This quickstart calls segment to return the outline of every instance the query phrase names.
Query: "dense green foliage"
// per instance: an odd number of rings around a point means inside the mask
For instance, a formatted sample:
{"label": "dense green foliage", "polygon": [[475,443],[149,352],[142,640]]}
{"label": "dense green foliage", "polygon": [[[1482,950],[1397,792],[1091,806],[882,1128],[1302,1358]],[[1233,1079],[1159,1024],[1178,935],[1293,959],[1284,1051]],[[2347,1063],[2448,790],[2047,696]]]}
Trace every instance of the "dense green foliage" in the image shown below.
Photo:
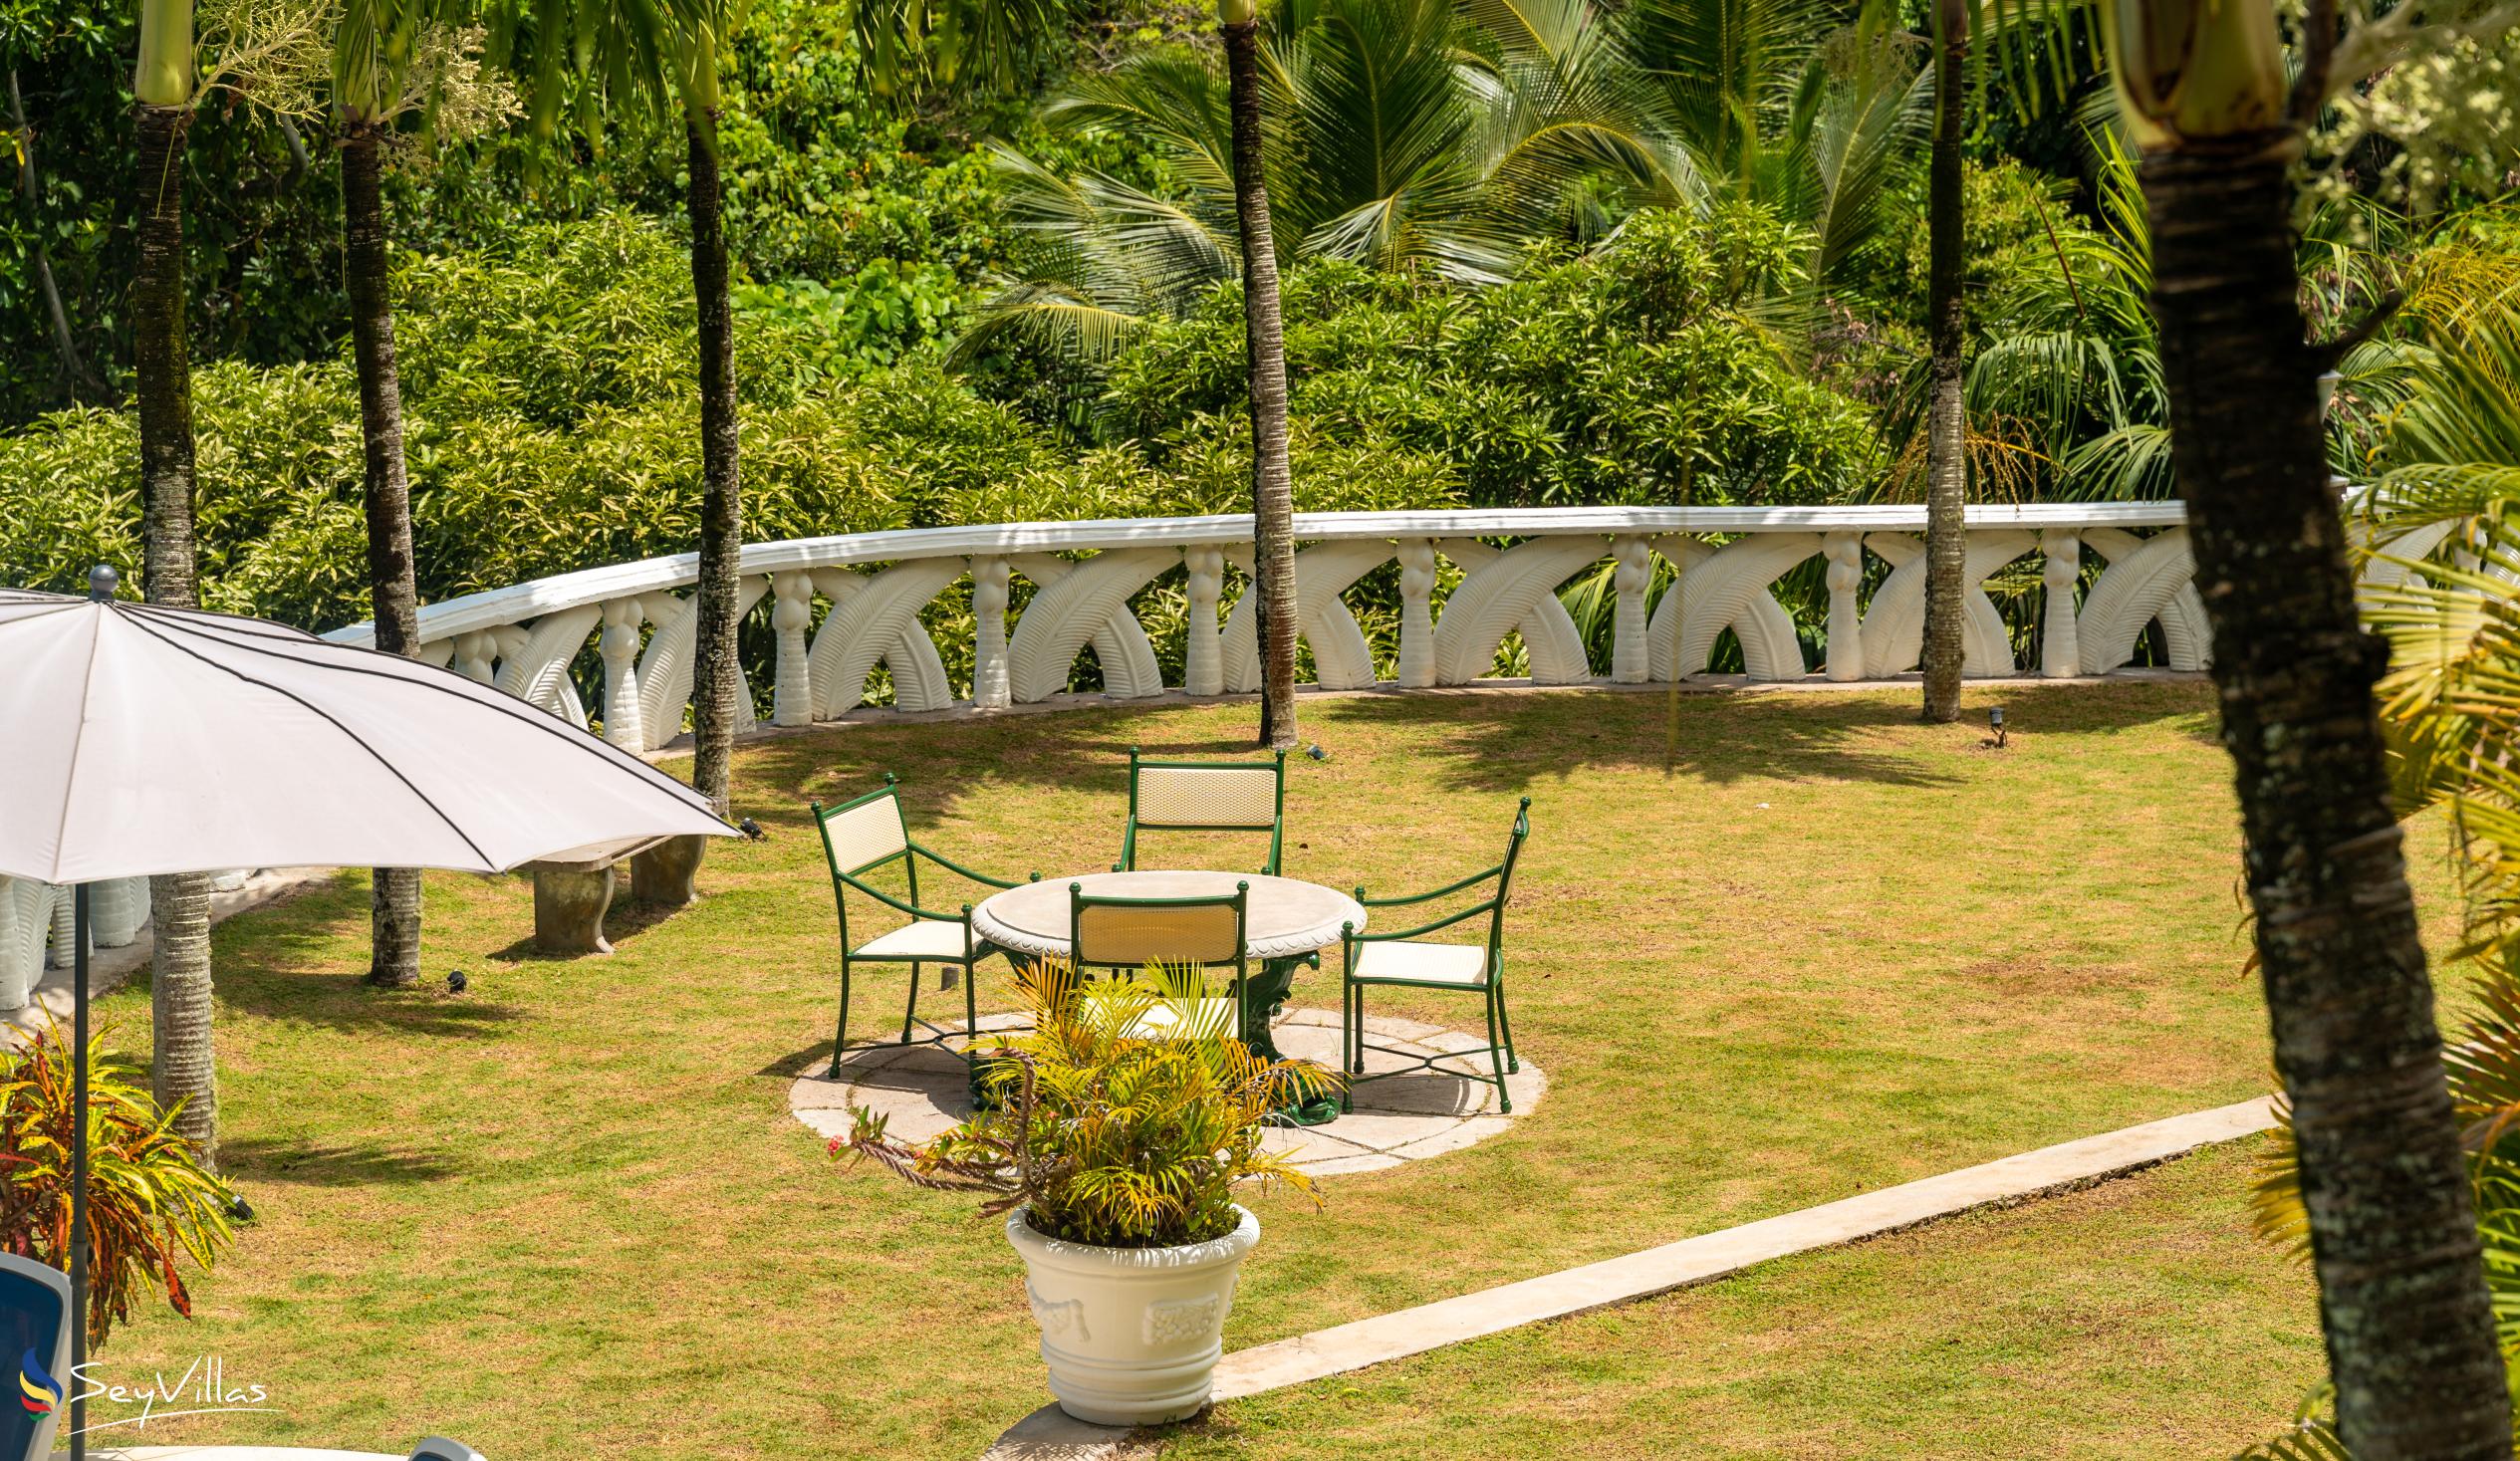
{"label": "dense green foliage", "polygon": [[[1723,206],[1701,220],[1664,212],[1638,215],[1618,247],[1595,261],[1565,261],[1484,290],[1329,260],[1290,273],[1285,298],[1292,414],[1317,433],[1364,443],[1386,442],[1445,462],[1475,505],[1629,502],[1775,502],[1841,500],[1872,477],[1876,432],[1861,404],[1806,375],[1759,312],[1759,302],[1796,283],[1808,236],[1756,206]],[[1238,292],[1218,289],[1184,320],[1156,324],[1112,372],[1104,429],[1163,448],[1185,432],[1218,431],[1241,411],[1242,347]]]}
{"label": "dense green foliage", "polygon": [[[682,255],[660,226],[630,215],[518,230],[500,255],[405,256],[395,278],[420,593],[432,600],[582,567],[684,551],[693,537],[699,472],[695,400],[685,385],[694,316]],[[955,522],[1229,511],[1246,491],[1248,440],[1230,431],[1180,432],[1160,470],[1130,448],[1071,453],[1008,407],[978,398],[928,358],[893,368],[834,363],[818,328],[776,312],[745,311],[737,335],[749,525],[759,539]],[[195,376],[205,594],[211,606],[323,628],[367,616],[356,382],[346,359],[263,369],[227,361]],[[138,525],[136,443],[128,414],[93,407],[53,414],[0,441],[0,581],[75,588],[91,562],[135,563]],[[1393,507],[1449,499],[1453,480],[1442,461],[1309,429],[1298,437],[1299,501],[1309,509]]]}
{"label": "dense green foliage", "polygon": [[[129,77],[137,40],[137,7],[121,0],[0,0],[0,87],[14,86],[15,100],[0,90],[0,122],[19,136],[1,180],[10,197],[0,216],[0,426],[20,422],[49,405],[117,400],[129,389],[127,295],[137,259],[133,225],[136,188]],[[184,172],[190,341],[196,358],[285,363],[327,351],[346,326],[347,300],[340,281],[340,180],[323,137],[302,137],[307,156],[293,153],[287,133],[267,117],[212,102],[192,122]],[[77,366],[74,371],[57,351],[37,276],[39,244],[53,274]]]}
{"label": "dense green foliage", "polygon": [[[1270,13],[1296,497],[1304,508],[1625,502],[1820,502],[1915,496],[1925,252],[1913,41],[1833,3],[1303,0]],[[1212,51],[1202,18],[1135,0],[1071,0],[1066,24],[979,76],[904,57],[900,95],[881,96],[864,72],[849,11],[826,0],[759,0],[721,59],[749,538],[970,521],[1234,511],[1249,502],[1244,347]],[[441,144],[410,128],[389,198],[420,590],[426,600],[692,546],[699,493],[692,309],[679,220],[685,139],[672,120],[635,108]],[[287,129],[242,99],[214,41],[188,168],[205,592],[213,603],[320,628],[366,616],[356,396],[342,345],[338,186],[323,122]],[[125,10],[0,0],[0,45],[35,135],[32,201],[0,213],[0,582],[75,588],[91,561],[135,561],[136,435],[112,403],[125,383],[130,197]],[[2097,130],[1994,127],[1967,173],[1972,490],[1982,498],[2159,495],[2173,491],[2148,312],[2148,241],[2126,159]],[[2423,230],[2359,200],[2312,221],[2303,254],[2318,329],[2339,330],[2388,288],[2457,267],[2490,278],[2520,245],[2506,210],[2470,211]],[[2337,419],[2340,468],[2387,466],[2424,417],[2406,412],[2401,330],[2355,354]],[[1379,574],[1353,596],[1377,652],[1390,651],[1393,584]],[[88,382],[64,366],[37,284],[40,239]],[[1158,646],[1183,606],[1176,573],[1137,602]],[[2029,571],[1990,587],[2026,636],[2042,590]],[[967,650],[951,598],[930,611],[955,675]],[[1581,624],[1606,633],[1602,582],[1568,591]]]}

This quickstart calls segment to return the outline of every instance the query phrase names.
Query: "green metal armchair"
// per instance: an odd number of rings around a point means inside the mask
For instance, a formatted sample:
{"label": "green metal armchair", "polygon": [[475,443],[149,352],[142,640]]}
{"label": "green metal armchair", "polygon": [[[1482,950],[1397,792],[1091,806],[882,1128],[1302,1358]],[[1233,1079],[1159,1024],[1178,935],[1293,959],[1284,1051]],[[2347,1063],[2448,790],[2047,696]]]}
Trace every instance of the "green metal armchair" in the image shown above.
{"label": "green metal armchair", "polygon": [[[958,864],[909,838],[897,791],[897,779],[887,772],[883,788],[827,810],[818,802],[810,804],[826,852],[838,910],[842,959],[842,985],[831,1073],[836,1079],[849,1048],[847,1038],[854,970],[858,964],[909,965],[909,978],[901,1035],[898,1041],[866,1042],[863,1049],[945,1043],[959,1036],[967,1046],[976,1033],[975,964],[998,950],[972,931],[969,902],[953,913],[919,905],[920,858],[973,882],[998,889],[1020,885]],[[965,995],[966,1028],[959,1033],[916,1017],[916,1004],[922,967],[930,963],[946,968],[948,989],[957,977]],[[912,920],[860,943],[851,941],[851,892],[909,916]],[[866,877],[898,861],[907,880],[907,898],[895,896],[867,882]],[[914,1029],[929,1033],[914,1040]]]}
{"label": "green metal armchair", "polygon": [[[1502,863],[1429,892],[1393,898],[1371,898],[1362,885],[1355,890],[1359,902],[1370,908],[1410,906],[1470,892],[1493,880],[1492,895],[1428,923],[1388,932],[1358,933],[1353,924],[1343,926],[1343,1058],[1350,1075],[1349,1089],[1364,1082],[1433,1069],[1438,1061],[1483,1055],[1489,1057],[1501,1113],[1512,1110],[1504,1077],[1519,1070],[1504,998],[1504,918],[1519,852],[1529,834],[1529,797],[1521,799]],[[1484,1047],[1427,1057],[1367,1045],[1365,1026],[1365,990],[1375,986],[1477,992],[1485,1001],[1489,1043]],[[1421,942],[1421,936],[1483,917],[1487,923],[1485,941],[1478,943]],[[1397,1070],[1366,1075],[1364,1063],[1368,1049],[1409,1062]]]}
{"label": "green metal armchair", "polygon": [[1150,829],[1209,832],[1268,831],[1270,838],[1266,862],[1257,870],[1270,876],[1279,873],[1282,847],[1285,752],[1280,750],[1269,763],[1160,761],[1142,759],[1136,746],[1130,749],[1130,807],[1121,856],[1113,871],[1136,870],[1138,832]]}
{"label": "green metal armchair", "polygon": [[[1072,958],[1081,976],[1094,969],[1126,969],[1134,973],[1153,964],[1168,970],[1231,968],[1234,972],[1228,996],[1221,1002],[1205,996],[1202,984],[1198,1034],[1237,1036],[1248,963],[1246,939],[1248,883],[1239,883],[1231,894],[1184,897],[1134,897],[1086,894],[1081,884],[1071,883]],[[1157,1007],[1142,1034],[1168,1033],[1173,1014],[1169,1007]]]}

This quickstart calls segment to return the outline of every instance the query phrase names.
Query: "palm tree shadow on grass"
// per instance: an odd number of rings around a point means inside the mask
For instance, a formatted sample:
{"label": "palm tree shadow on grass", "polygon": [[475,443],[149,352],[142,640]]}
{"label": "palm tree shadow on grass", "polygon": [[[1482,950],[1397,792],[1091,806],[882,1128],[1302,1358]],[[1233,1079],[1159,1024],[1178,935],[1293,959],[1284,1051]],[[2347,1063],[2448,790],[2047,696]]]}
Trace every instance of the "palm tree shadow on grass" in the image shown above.
{"label": "palm tree shadow on grass", "polygon": [[[1056,713],[944,725],[869,726],[867,740],[837,743],[813,737],[760,744],[749,751],[747,780],[795,790],[746,809],[775,833],[814,836],[805,801],[832,803],[878,788],[884,769],[898,774],[914,828],[926,816],[956,815],[1008,787],[1042,787],[1125,806],[1128,748],[1164,756],[1259,759],[1240,736],[1201,742],[1180,736],[1179,707],[1115,704]],[[1344,733],[1398,738],[1411,765],[1443,790],[1512,791],[1578,769],[1634,772],[1639,796],[1662,787],[1666,702],[1659,692],[1498,691],[1450,695],[1373,695],[1308,699],[1303,706],[1304,738],[1340,758]],[[1924,788],[1958,786],[1964,778],[1935,766],[1926,747],[1899,745],[1894,732],[1918,725],[1916,690],[1903,685],[1879,692],[1686,693],[1681,696],[1676,777],[1723,786],[1758,780],[1863,782]],[[2194,682],[2131,681],[2101,686],[1964,686],[1968,716],[1982,718],[1986,705],[2001,702],[2019,736],[2110,735],[2165,721],[2196,718],[2190,735],[2210,744],[2214,738],[2210,690]],[[1290,758],[1289,780],[1302,775],[1304,754]]]}
{"label": "palm tree shadow on grass", "polygon": [[[364,969],[344,960],[345,936],[366,931],[369,919],[368,886],[357,872],[342,872],[325,884],[248,915],[241,924],[216,929],[217,997],[222,1007],[275,1022],[444,1038],[487,1039],[526,1017],[522,1009],[479,994],[451,998],[440,985],[425,983],[417,990],[385,991],[366,984]],[[250,950],[237,945],[246,935],[254,941]]]}
{"label": "palm tree shadow on grass", "polygon": [[[1668,711],[1663,693],[1552,693],[1519,695],[1499,706],[1487,695],[1432,698],[1363,697],[1321,702],[1310,723],[1317,738],[1334,743],[1341,726],[1431,731],[1427,771],[1446,790],[1511,791],[1577,769],[1637,773],[1641,796],[1663,785]],[[1714,786],[1760,781],[1869,783],[1915,788],[1952,787],[1967,780],[1934,764],[1948,749],[1943,730],[1903,743],[1897,733],[1921,727],[1916,686],[1869,692],[1682,693],[1671,779]],[[1982,717],[1987,704],[2004,704],[2015,735],[2106,735],[2209,709],[2208,693],[2197,684],[2132,683],[2107,686],[2009,686],[2000,691],[1964,684],[1967,713]]]}
{"label": "palm tree shadow on grass", "polygon": [[397,1151],[370,1144],[320,1144],[274,1137],[249,1137],[224,1140],[219,1148],[222,1173],[234,1179],[338,1187],[434,1182],[458,1175],[462,1168],[443,1153]]}

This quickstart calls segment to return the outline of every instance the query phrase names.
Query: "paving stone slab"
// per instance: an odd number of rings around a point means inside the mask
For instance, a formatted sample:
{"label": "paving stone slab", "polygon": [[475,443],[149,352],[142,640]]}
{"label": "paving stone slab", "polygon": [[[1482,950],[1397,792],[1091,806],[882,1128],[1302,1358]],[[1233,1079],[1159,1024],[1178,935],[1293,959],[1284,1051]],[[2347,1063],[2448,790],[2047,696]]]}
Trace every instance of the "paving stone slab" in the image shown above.
{"label": "paving stone slab", "polygon": [[1422,1137],[1390,1150],[1389,1154],[1409,1160],[1416,1160],[1460,1149],[1503,1132],[1510,1123],[1510,1117],[1489,1115],[1466,1120],[1443,1132]]}
{"label": "paving stone slab", "polygon": [[982,1461],[1151,1461],[1158,1453],[1157,1443],[1145,1432],[1095,1425],[1072,1418],[1055,1404],[1042,1407],[1007,1431],[983,1454]]}

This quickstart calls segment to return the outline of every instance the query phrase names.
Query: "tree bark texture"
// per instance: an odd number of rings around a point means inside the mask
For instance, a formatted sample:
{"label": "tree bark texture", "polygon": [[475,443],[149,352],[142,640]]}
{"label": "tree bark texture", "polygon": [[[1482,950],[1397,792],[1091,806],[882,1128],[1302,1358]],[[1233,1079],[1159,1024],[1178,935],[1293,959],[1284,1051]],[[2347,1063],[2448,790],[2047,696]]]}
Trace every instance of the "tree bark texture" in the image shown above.
{"label": "tree bark texture", "polygon": [[691,263],[698,317],[700,407],[703,482],[692,704],[694,743],[693,783],[722,818],[731,814],[731,758],[739,717],[748,720],[737,653],[740,603],[737,568],[742,537],[727,250],[723,233],[721,185],[712,115],[690,119],[688,208],[692,233]]}
{"label": "tree bark texture", "polygon": [[198,1149],[206,1166],[217,1168],[218,1110],[209,933],[210,879],[206,873],[190,872],[151,877],[152,961],[151,1006],[153,1036],[151,1094],[161,1111],[181,1104],[174,1128]]}
{"label": "tree bark texture", "polygon": [[[194,461],[185,335],[181,172],[190,109],[141,105],[134,110],[138,167],[136,199],[138,258],[133,288],[134,353],[143,500],[143,588],[150,603],[187,607],[198,605],[194,512]],[[151,878],[152,1093],[161,1109],[183,1103],[175,1126],[216,1166],[217,1106],[209,933],[209,876],[199,870]]]}
{"label": "tree bark texture", "polygon": [[1966,419],[1962,380],[1964,342],[1962,144],[1967,95],[1963,75],[1967,30],[1966,0],[1936,0],[1938,37],[1935,87],[1936,122],[1930,148],[1928,212],[1929,242],[1928,297],[1929,388],[1927,426],[1926,613],[1922,647],[1923,719],[1947,724],[1958,719],[1964,650],[1966,576]]}
{"label": "tree bark texture", "polygon": [[2510,1415],[2458,1131],[2446,1087],[2428,975],[2392,810],[2372,689],[2389,660],[2386,643],[2360,626],[2339,505],[2329,486],[2315,377],[2320,368],[2299,312],[2287,166],[2299,142],[2280,129],[2152,153],[2142,164],[2155,256],[2154,306],[2169,396],[2175,471],[2189,510],[2200,593],[2209,617],[2224,742],[2235,764],[2255,931],[2277,1069],[2292,1103],[2326,1339],[2343,1438],[2358,1461],[2511,1457]]}
{"label": "tree bark texture", "polygon": [[[350,300],[365,453],[365,510],[376,645],[382,652],[408,655],[417,649],[417,598],[396,355],[389,292],[387,240],[381,195],[384,138],[381,127],[354,119],[342,136],[346,281]],[[421,874],[414,868],[377,868],[372,876],[372,985],[410,989],[420,983]]]}
{"label": "tree bark texture", "polygon": [[1296,745],[1297,609],[1285,374],[1278,277],[1263,170],[1258,22],[1221,25],[1229,82],[1232,156],[1243,259],[1252,435],[1255,536],[1254,616],[1262,675],[1260,745],[1281,750]]}
{"label": "tree bark texture", "polygon": [[193,516],[194,462],[186,340],[181,178],[190,109],[140,105],[135,110],[137,140],[137,267],[133,290],[134,362],[143,494],[144,586],[151,602],[184,605],[197,603]]}

